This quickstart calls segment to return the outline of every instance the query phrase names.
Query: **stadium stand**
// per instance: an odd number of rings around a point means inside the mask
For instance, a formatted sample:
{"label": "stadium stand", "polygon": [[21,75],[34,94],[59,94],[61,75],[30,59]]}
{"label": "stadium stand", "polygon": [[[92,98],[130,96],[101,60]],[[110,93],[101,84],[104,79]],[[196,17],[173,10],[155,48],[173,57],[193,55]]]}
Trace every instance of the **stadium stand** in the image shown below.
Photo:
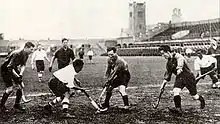
{"label": "stadium stand", "polygon": [[[179,39],[191,39],[205,37],[209,37],[211,33],[211,36],[219,36],[220,30],[220,19],[212,19],[214,20],[209,20],[193,22],[183,22],[179,24],[173,24],[166,30],[156,35],[149,39],[152,41],[168,40]],[[189,33],[185,35],[181,36],[183,37],[173,38],[173,36],[174,34],[179,32],[181,31],[189,31]]]}
{"label": "stadium stand", "polygon": [[[165,28],[159,27],[164,30],[158,30],[158,33],[156,33],[147,39],[145,39],[141,41],[135,41],[132,43],[128,43],[128,47],[126,48],[123,47],[118,50],[118,54],[124,56],[155,56],[159,55],[157,48],[161,45],[170,45],[172,49],[176,51],[177,52],[181,53],[185,52],[186,49],[190,49],[194,51],[198,49],[202,49],[207,50],[210,45],[210,39],[211,37],[217,39],[219,42],[220,38],[220,18],[215,19],[206,20],[198,21],[186,22],[171,24],[170,23],[167,29],[167,25],[159,25],[162,26],[166,26]],[[220,46],[220,44],[218,41],[218,46]]]}

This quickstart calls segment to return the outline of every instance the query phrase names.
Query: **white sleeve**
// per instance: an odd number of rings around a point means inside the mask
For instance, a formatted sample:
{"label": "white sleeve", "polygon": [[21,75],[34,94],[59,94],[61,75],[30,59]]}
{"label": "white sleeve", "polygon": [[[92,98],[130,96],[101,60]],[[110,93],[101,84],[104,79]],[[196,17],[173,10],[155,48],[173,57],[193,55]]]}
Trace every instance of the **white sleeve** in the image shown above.
{"label": "white sleeve", "polygon": [[198,59],[195,59],[194,64],[194,68],[196,71],[200,70],[200,66],[198,62]]}
{"label": "white sleeve", "polygon": [[36,52],[37,51],[33,52],[31,60],[31,64],[33,64],[36,56]]}
{"label": "white sleeve", "polygon": [[217,59],[211,56],[210,56],[212,60],[212,63],[217,63]]}

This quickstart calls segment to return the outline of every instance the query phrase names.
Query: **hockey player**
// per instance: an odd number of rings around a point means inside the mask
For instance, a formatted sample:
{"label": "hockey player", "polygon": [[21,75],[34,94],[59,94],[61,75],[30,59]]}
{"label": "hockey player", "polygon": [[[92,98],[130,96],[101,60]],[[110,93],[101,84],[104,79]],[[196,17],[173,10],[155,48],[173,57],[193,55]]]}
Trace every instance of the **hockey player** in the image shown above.
{"label": "hockey player", "polygon": [[165,59],[167,59],[166,70],[164,77],[164,80],[161,86],[162,89],[163,85],[170,81],[171,79],[172,74],[175,74],[176,76],[174,84],[173,93],[174,91],[174,99],[175,107],[170,109],[168,109],[172,112],[177,114],[178,115],[182,115],[181,102],[181,98],[180,94],[181,90],[185,87],[189,90],[190,95],[196,100],[199,100],[200,102],[200,107],[202,110],[205,106],[205,101],[202,96],[197,94],[196,82],[194,74],[193,74],[189,68],[185,59],[182,55],[178,53],[172,52],[170,46],[166,45],[163,45],[159,47],[159,50],[162,56],[164,56]]}
{"label": "hockey player", "polygon": [[[17,89],[15,102],[14,107],[14,109],[19,111],[20,112],[24,112],[25,110],[25,108],[20,105],[20,103],[22,96],[22,90],[24,86],[24,85],[22,82],[23,73],[25,69],[27,60],[30,54],[31,52],[32,54],[35,45],[31,42],[26,42],[24,48],[11,52],[10,55],[6,58],[5,62],[1,65],[1,74],[4,82],[6,86],[6,89],[2,97],[0,105],[0,110],[3,112],[7,111],[5,104],[9,96],[12,92],[14,87],[13,86],[13,80],[18,88]],[[20,71],[19,71],[18,67],[20,66]]]}
{"label": "hockey player", "polygon": [[112,92],[114,88],[118,87],[124,103],[124,109],[128,110],[129,109],[128,94],[126,93],[126,89],[128,85],[129,79],[130,81],[130,73],[128,69],[128,65],[126,61],[122,58],[118,56],[116,52],[116,48],[115,47],[111,47],[107,49],[108,57],[108,64],[106,72],[107,82],[105,85],[105,87],[107,87],[106,91],[106,95],[104,103],[102,104],[102,108],[108,110],[105,108],[109,108],[109,101],[112,95]]}

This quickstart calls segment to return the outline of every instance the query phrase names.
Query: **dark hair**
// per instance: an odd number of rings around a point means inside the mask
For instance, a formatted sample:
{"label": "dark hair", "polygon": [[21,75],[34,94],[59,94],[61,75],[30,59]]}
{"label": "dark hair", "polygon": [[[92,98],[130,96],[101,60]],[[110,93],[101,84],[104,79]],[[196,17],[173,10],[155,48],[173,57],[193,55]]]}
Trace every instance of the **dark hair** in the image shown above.
{"label": "dark hair", "polygon": [[115,47],[114,47],[108,47],[107,50],[107,52],[111,51],[112,49],[115,54],[117,50]]}
{"label": "dark hair", "polygon": [[84,64],[83,60],[79,59],[77,59],[73,61],[73,65],[74,67],[79,66],[83,66]]}
{"label": "dark hair", "polygon": [[62,44],[64,41],[70,41],[66,38],[62,38],[61,42],[62,40]]}
{"label": "dark hair", "polygon": [[206,51],[203,49],[198,49],[195,51],[197,55],[199,52],[201,54],[205,54]]}
{"label": "dark hair", "polygon": [[28,48],[33,47],[35,47],[35,45],[31,42],[26,42],[24,47]]}
{"label": "dark hair", "polygon": [[163,50],[165,52],[171,52],[171,50],[170,46],[166,45],[161,45],[158,49],[159,51]]}

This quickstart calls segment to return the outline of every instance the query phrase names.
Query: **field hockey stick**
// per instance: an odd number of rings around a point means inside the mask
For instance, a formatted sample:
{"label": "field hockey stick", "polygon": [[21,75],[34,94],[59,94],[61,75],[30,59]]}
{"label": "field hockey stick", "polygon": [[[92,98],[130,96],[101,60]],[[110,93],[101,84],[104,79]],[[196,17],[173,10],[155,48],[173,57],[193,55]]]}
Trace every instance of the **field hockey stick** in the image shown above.
{"label": "field hockey stick", "polygon": [[[108,85],[105,85],[100,95],[98,101],[100,105],[102,101],[102,96],[103,96],[107,89]],[[113,80],[116,79],[117,75],[115,75],[113,79]],[[105,84],[109,83],[109,82],[108,80]]]}
{"label": "field hockey stick", "polygon": [[161,97],[165,89],[166,83],[163,83],[163,85],[160,91],[160,93],[156,104],[153,104],[153,108],[155,108],[156,109],[159,105]]}
{"label": "field hockey stick", "polygon": [[197,84],[199,80],[205,76],[211,73],[217,69],[215,67],[214,69],[200,76],[196,78],[196,82]]}
{"label": "field hockey stick", "polygon": [[[85,94],[89,99],[92,105],[99,111],[101,111],[101,110],[97,104],[89,95],[86,91],[84,91],[86,90],[81,87],[74,87],[71,89],[79,90]],[[72,96],[71,94],[70,96]]]}
{"label": "field hockey stick", "polygon": [[89,95],[85,90],[81,90],[90,100],[91,104],[99,111],[101,110],[98,105]]}
{"label": "field hockey stick", "polygon": [[105,86],[102,91],[100,95],[98,101],[100,105],[102,101],[102,97],[106,91],[107,87]]}

